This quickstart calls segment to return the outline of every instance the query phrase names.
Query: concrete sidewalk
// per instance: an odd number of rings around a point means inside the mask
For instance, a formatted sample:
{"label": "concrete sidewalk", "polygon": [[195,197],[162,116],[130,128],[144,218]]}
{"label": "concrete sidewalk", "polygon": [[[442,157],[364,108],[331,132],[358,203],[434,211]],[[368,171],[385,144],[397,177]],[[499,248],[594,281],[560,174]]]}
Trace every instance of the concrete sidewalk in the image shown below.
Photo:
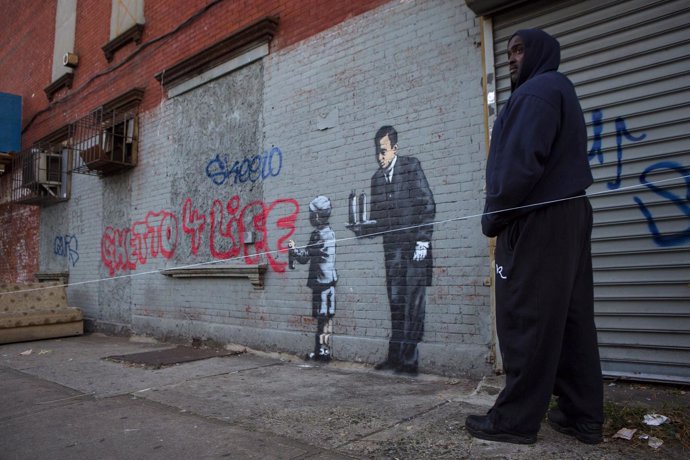
{"label": "concrete sidewalk", "polygon": [[371,367],[349,363],[311,364],[289,356],[248,352],[153,369],[102,359],[109,356],[172,348],[171,344],[93,334],[79,337],[4,345],[0,346],[0,449],[1,459],[155,459],[159,458],[310,459],[371,458],[424,459],[494,458],[529,459],[537,458],[622,459],[636,458],[633,452],[614,442],[588,447],[543,425],[537,445],[521,446],[476,440],[464,432],[464,421],[467,414],[487,412],[500,388],[500,378],[478,381],[451,379],[430,375],[410,377],[375,371]]}

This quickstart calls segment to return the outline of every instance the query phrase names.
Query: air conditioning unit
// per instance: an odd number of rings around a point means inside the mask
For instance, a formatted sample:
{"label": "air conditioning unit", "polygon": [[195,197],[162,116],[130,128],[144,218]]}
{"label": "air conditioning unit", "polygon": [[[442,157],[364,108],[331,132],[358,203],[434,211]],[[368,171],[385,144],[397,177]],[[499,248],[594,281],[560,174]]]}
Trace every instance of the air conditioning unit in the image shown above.
{"label": "air conditioning unit", "polygon": [[42,151],[32,151],[22,162],[22,187],[30,187],[38,185],[49,186],[59,186],[61,182],[62,155],[57,153]]}

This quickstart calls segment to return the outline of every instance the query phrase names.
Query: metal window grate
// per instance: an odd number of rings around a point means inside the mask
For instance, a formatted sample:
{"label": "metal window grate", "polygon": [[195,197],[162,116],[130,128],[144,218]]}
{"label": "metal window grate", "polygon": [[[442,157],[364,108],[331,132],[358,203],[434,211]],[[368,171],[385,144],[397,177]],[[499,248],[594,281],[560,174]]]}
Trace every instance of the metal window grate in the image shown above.
{"label": "metal window grate", "polygon": [[137,162],[138,120],[135,113],[127,112],[108,111],[99,109],[71,124],[70,127],[70,143],[74,153],[69,171],[76,173],[106,176],[117,173],[135,166]]}
{"label": "metal window grate", "polygon": [[65,200],[66,196],[64,185],[65,179],[65,168],[69,154],[69,149],[62,144],[37,144],[15,155],[12,161],[11,180],[12,191],[10,200],[15,203],[43,205]]}

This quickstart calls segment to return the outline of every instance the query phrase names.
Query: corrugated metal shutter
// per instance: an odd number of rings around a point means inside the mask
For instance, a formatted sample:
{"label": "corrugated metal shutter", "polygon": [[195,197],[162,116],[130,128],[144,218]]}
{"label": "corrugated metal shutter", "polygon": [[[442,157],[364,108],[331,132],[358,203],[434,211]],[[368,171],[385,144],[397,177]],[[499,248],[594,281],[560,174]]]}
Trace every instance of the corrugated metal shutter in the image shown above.
{"label": "corrugated metal shutter", "polygon": [[528,27],[542,28],[559,39],[562,47],[562,70],[575,84],[588,124],[590,160],[595,182],[588,192],[595,210],[595,225],[593,233],[593,261],[595,272],[595,308],[603,371],[606,375],[675,382],[690,382],[690,28],[690,4],[686,0],[668,1],[631,0],[627,1],[590,0],[584,1],[538,2],[504,12],[492,18],[496,77],[496,98],[499,108],[511,94],[505,52],[507,40],[514,31]]}

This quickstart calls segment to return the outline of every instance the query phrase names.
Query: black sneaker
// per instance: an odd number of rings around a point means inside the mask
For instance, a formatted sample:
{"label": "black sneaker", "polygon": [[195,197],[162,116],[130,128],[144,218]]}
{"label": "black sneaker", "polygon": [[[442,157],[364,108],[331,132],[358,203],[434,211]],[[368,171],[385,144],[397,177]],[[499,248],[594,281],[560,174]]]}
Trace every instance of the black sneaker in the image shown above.
{"label": "black sneaker", "polygon": [[580,441],[587,444],[600,444],[603,440],[601,424],[595,423],[579,423],[570,419],[559,409],[552,409],[548,411],[547,417],[550,426],[561,433],[574,437]]}
{"label": "black sneaker", "polygon": [[534,444],[537,439],[537,435],[520,434],[502,431],[494,426],[492,422],[487,415],[482,416],[478,415],[470,415],[466,418],[465,425],[467,430],[473,437],[481,439],[499,442],[503,442],[517,444]]}

